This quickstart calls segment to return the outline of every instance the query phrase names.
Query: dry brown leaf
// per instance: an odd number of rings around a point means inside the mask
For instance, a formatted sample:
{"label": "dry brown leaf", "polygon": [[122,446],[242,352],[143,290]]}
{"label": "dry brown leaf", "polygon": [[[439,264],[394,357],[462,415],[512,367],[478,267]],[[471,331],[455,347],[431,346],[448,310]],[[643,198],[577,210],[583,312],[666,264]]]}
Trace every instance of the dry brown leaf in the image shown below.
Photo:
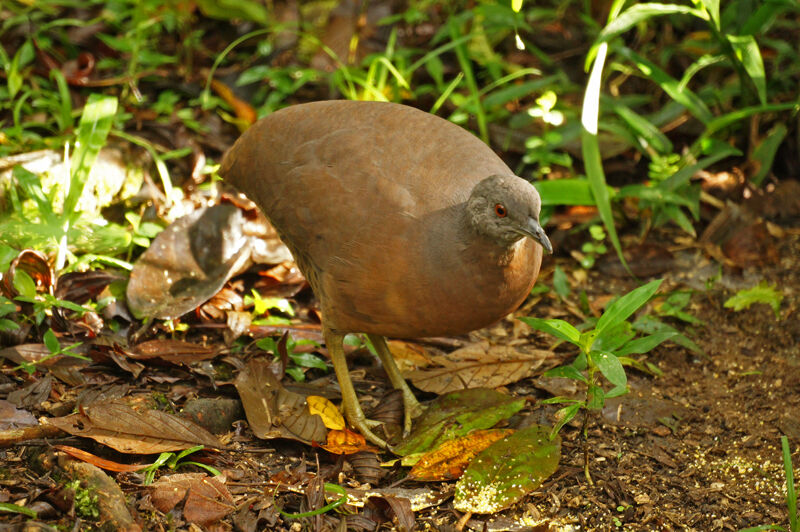
{"label": "dry brown leaf", "polygon": [[287,438],[309,443],[321,443],[326,440],[327,430],[321,417],[309,413],[306,397],[286,390],[277,379],[270,369],[270,363],[262,359],[252,359],[248,364],[237,376],[234,383],[242,402],[250,428],[257,437],[263,439]]}
{"label": "dry brown leaf", "polygon": [[388,340],[388,345],[393,357],[397,363],[399,369],[403,372],[430,366],[433,362],[434,356],[423,346],[419,344],[400,340]]}
{"label": "dry brown leaf", "polygon": [[150,454],[182,450],[198,445],[203,445],[210,448],[224,448],[223,444],[212,434],[188,420],[169,414],[155,410],[139,412],[120,402],[112,402],[107,404],[93,405],[84,409],[80,412],[65,417],[48,419],[47,422],[73,435],[91,438],[120,452],[136,454]]}
{"label": "dry brown leaf", "polygon": [[176,474],[162,477],[152,485],[153,490],[152,499],[154,506],[161,511],[166,513],[174,509],[181,501],[185,501],[183,507],[183,516],[187,521],[205,526],[215,523],[236,509],[233,498],[224,483],[224,477],[211,477],[202,473],[190,473],[188,474]]}
{"label": "dry brown leaf", "polygon": [[415,386],[425,391],[440,394],[467,388],[495,388],[533,376],[540,374],[559,363],[552,351],[528,348],[521,348],[504,345],[494,345],[487,342],[482,342],[468,345],[443,356],[433,358],[442,368],[411,371],[403,375],[411,380]]}

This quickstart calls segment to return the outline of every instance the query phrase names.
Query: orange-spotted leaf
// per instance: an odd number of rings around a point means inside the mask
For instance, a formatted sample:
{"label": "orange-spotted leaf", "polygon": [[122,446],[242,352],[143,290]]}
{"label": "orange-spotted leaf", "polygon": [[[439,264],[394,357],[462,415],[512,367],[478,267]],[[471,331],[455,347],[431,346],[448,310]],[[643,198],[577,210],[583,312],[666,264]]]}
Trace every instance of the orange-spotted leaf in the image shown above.
{"label": "orange-spotted leaf", "polygon": [[445,442],[436,449],[423,455],[410,471],[407,478],[412,480],[423,481],[444,481],[458,479],[476,455],[496,441],[513,433],[512,429],[492,429],[488,430],[476,430],[463,437]]}
{"label": "orange-spotted leaf", "polygon": [[367,444],[365,438],[360,434],[359,434],[346,429],[342,430],[332,430],[328,432],[327,443],[321,447],[334,454],[354,454],[361,451],[367,451],[376,452],[379,450]]}
{"label": "orange-spotted leaf", "polygon": [[551,427],[534,425],[517,431],[513,434],[494,443],[476,456],[457,483],[453,503],[455,509],[464,512],[491,514],[507,508],[541,485],[543,481],[556,471],[561,453],[561,441],[560,436],[550,439]]}
{"label": "orange-spotted leaf", "polygon": [[[319,396],[308,396],[306,399],[310,414],[315,414],[321,417],[326,428],[333,430],[341,431],[345,429],[345,422],[343,416],[335,405],[326,398]],[[330,436],[328,440],[330,443]]]}

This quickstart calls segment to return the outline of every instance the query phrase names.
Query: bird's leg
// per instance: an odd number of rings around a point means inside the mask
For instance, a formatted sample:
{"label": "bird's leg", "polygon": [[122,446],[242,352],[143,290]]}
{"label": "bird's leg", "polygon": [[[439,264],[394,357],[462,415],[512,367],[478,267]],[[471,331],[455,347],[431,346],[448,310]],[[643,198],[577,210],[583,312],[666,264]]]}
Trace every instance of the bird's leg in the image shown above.
{"label": "bird's leg", "polygon": [[368,420],[364,414],[355,392],[347,365],[343,347],[344,335],[324,327],[324,335],[327,348],[330,354],[336,376],[340,386],[342,395],[344,414],[352,426],[361,432],[364,437],[371,442],[383,448],[387,448],[387,443],[372,432],[371,428],[381,423]]}
{"label": "bird's leg", "polygon": [[379,335],[367,334],[375,349],[394,388],[402,392],[404,407],[404,433],[407,434],[411,431],[412,419],[422,414],[423,408],[416,398],[401,374],[391,353],[384,337]]}

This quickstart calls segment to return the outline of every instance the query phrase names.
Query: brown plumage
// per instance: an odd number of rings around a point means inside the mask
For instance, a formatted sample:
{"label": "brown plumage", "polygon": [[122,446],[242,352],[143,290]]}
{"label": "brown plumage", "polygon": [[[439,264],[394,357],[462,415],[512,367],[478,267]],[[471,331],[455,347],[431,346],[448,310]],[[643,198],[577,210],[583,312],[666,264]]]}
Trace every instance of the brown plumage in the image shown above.
{"label": "brown plumage", "polygon": [[256,123],[236,142],[224,159],[220,173],[229,182],[256,202],[287,244],[320,301],[326,340],[342,389],[346,416],[373,442],[386,444],[371,431],[353,392],[340,341],[349,331],[369,334],[394,385],[403,390],[407,408],[406,429],[419,407],[388,352],[383,336],[410,337],[459,334],[491,324],[516,309],[533,287],[541,263],[542,244],[549,250],[550,244],[538,223],[540,199],[532,185],[515,176],[492,150],[464,129],[440,118],[403,105],[371,102],[329,101],[293,106],[274,113]]}

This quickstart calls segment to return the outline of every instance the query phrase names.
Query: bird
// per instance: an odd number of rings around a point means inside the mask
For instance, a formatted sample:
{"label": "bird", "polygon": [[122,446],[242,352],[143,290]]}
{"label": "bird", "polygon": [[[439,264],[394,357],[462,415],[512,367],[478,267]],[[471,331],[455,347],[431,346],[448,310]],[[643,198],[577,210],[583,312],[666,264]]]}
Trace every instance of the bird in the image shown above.
{"label": "bird", "polygon": [[363,332],[370,339],[393,387],[403,393],[405,434],[423,409],[397,367],[385,338],[412,338],[458,335],[491,325],[517,309],[531,291],[540,270],[543,248],[552,254],[552,246],[539,221],[541,202],[535,186],[515,175],[490,147],[465,129],[445,119],[409,106],[387,102],[328,100],[293,105],[271,113],[250,126],[224,155],[219,171],[224,180],[253,201],[273,225],[306,278],[320,306],[323,336],[341,389],[343,411],[348,422],[374,444],[387,449],[387,442],[375,433],[376,422],[366,418],[352,384],[343,349],[344,335]]}

